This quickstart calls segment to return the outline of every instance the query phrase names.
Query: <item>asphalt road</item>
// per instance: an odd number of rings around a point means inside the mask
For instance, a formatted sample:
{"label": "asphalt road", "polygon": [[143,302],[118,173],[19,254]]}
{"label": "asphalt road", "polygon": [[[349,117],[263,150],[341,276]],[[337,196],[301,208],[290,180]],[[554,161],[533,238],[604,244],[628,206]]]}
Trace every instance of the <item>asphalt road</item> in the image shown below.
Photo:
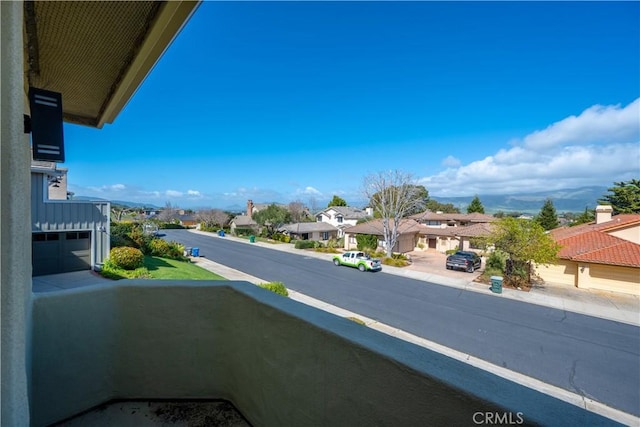
{"label": "asphalt road", "polygon": [[166,240],[173,240],[200,249],[201,256],[268,281],[281,281],[288,288],[403,330],[415,335],[579,394],[640,417],[640,328],[630,325],[545,307],[491,296],[384,273],[360,272],[356,269],[334,266],[331,262],[245,244],[222,238],[205,236],[182,230],[164,230]]}

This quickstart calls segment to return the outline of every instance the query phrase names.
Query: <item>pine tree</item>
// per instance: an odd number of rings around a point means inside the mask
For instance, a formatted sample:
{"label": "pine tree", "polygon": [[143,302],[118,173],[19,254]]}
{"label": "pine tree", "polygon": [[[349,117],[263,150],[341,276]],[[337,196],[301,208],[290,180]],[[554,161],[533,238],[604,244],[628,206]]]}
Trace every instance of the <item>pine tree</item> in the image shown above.
{"label": "pine tree", "polygon": [[467,213],[479,213],[484,214],[485,212],[484,208],[478,196],[476,195],[471,202],[467,208]]}
{"label": "pine tree", "polygon": [[336,195],[334,195],[332,200],[329,202],[327,207],[338,206],[347,206],[347,202],[343,199],[340,197]]}
{"label": "pine tree", "polygon": [[627,182],[614,182],[614,187],[607,189],[612,194],[608,194],[598,201],[598,203],[611,205],[614,211],[614,215],[622,213],[640,213],[640,180],[636,179],[632,179]]}
{"label": "pine tree", "polygon": [[550,198],[547,198],[544,203],[539,214],[536,218],[536,221],[546,230],[550,230],[558,227],[559,224],[556,211],[552,201]]}

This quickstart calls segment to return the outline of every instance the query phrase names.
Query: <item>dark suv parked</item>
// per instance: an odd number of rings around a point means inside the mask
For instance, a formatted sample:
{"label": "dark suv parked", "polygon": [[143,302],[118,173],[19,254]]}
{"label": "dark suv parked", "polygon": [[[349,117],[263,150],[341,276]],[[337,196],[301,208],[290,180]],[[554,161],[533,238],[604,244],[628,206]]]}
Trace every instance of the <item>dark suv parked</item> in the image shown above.
{"label": "dark suv parked", "polygon": [[446,262],[446,269],[462,269],[467,272],[472,273],[477,269],[481,268],[481,259],[479,255],[474,252],[468,251],[459,251],[447,257]]}

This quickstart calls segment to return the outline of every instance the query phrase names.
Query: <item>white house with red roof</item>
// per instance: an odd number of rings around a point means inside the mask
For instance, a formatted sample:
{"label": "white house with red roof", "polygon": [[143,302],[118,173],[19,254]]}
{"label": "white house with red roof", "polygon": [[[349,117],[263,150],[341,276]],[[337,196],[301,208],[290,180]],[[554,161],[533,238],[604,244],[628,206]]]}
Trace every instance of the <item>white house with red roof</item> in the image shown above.
{"label": "white house with red roof", "polygon": [[551,235],[561,247],[558,264],[546,266],[537,266],[536,271],[544,281],[569,285],[579,287],[626,293],[640,296],[640,214],[623,214],[612,216],[613,207],[601,205],[596,208],[596,221],[594,222],[573,227],[563,227],[552,230]]}

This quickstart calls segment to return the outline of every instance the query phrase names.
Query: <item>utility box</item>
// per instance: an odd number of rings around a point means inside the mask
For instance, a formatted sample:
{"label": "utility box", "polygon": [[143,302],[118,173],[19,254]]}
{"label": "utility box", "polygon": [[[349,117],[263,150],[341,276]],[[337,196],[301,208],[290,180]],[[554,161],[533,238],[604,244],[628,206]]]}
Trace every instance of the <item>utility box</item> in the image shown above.
{"label": "utility box", "polygon": [[491,276],[491,291],[495,293],[502,293],[502,287],[503,277],[497,276]]}

